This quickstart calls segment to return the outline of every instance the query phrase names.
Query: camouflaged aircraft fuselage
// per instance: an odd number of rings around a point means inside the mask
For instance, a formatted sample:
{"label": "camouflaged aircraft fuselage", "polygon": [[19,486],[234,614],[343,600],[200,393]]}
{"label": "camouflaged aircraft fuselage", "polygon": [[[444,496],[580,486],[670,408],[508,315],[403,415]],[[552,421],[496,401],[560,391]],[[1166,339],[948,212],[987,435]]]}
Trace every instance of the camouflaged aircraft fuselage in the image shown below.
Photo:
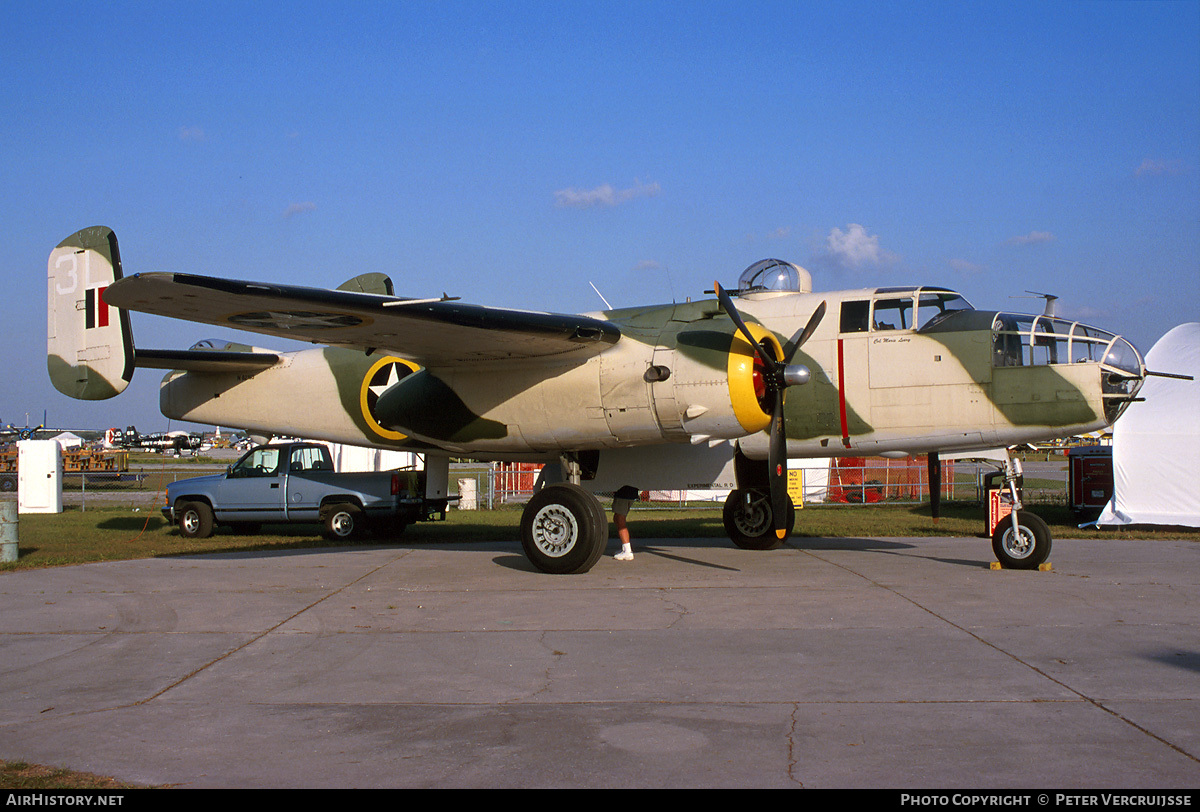
{"label": "camouflaged aircraft fuselage", "polygon": [[[162,384],[162,411],[173,418],[276,433],[282,430],[344,442],[419,449],[436,447],[458,454],[500,458],[542,458],[562,451],[737,439],[748,457],[765,457],[767,416],[755,391],[755,363],[750,349],[712,299],[698,302],[593,314],[620,327],[621,339],[597,355],[581,359],[472,363],[425,367],[396,355],[332,348],[280,354],[279,364],[251,373],[171,373]],[[1111,424],[1133,393],[1120,383],[1121,373],[1137,376],[1137,355],[1123,341],[1103,332],[1059,320],[960,309],[924,326],[843,322],[840,312],[863,307],[900,315],[896,302],[948,294],[944,291],[890,290],[742,296],[738,303],[753,329],[776,348],[783,348],[822,299],[839,318],[827,318],[795,360],[812,370],[811,383],[788,390],[785,401],[789,457],[812,457],[993,448],[1094,431]]]}

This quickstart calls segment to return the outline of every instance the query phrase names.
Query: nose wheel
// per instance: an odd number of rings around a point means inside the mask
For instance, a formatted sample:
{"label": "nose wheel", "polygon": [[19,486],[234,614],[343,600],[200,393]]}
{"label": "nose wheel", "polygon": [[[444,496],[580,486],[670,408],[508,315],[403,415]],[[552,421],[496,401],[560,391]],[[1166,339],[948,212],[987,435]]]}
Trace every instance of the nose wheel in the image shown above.
{"label": "nose wheel", "polygon": [[1020,500],[1020,486],[1023,479],[1020,462],[1008,452],[1005,467],[1005,484],[1010,493],[1012,504],[1012,513],[998,522],[992,536],[993,551],[1001,566],[1008,569],[1036,569],[1048,559],[1052,543],[1052,537],[1048,526],[1040,517],[1024,509]]}
{"label": "nose wheel", "polygon": [[1035,514],[1023,510],[1018,514],[1014,513],[1015,520],[1005,519],[998,523],[992,538],[994,555],[1005,569],[1035,569],[1047,560],[1050,553],[1052,538],[1048,527],[1044,521]]}

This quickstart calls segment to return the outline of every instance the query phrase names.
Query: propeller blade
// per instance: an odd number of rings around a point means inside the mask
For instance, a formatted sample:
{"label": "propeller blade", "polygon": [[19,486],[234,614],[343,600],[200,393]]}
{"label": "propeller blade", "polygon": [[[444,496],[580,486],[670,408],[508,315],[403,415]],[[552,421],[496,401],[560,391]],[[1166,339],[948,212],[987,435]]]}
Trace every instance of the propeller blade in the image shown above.
{"label": "propeller blade", "polygon": [[825,315],[826,309],[826,302],[823,300],[813,313],[803,331],[792,343],[791,349],[783,363],[790,363],[791,359],[803,344],[809,340]]}
{"label": "propeller blade", "polygon": [[770,497],[774,530],[778,538],[783,539],[787,536],[787,511],[789,499],[787,492],[788,462],[783,407],[784,390],[778,387],[774,391],[770,432],[770,440],[768,456]]}
{"label": "propeller blade", "polygon": [[753,348],[757,356],[769,373],[774,374],[777,366],[776,361],[760,345],[747,328],[728,294],[718,283],[714,281],[714,289],[717,295],[720,306],[731,319],[738,330]]}

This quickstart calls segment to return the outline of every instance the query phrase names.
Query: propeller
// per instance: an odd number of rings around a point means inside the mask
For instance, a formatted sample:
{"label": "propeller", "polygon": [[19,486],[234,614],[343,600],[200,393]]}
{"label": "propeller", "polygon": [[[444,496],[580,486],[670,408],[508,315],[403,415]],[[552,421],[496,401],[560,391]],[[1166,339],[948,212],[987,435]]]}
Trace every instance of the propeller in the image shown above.
{"label": "propeller", "polygon": [[800,347],[809,340],[825,314],[826,305],[824,301],[815,309],[804,329],[792,342],[783,359],[778,361],[754,337],[746,326],[727,292],[717,283],[713,285],[721,308],[730,318],[739,332],[749,342],[762,369],[765,405],[770,416],[768,462],[768,477],[773,525],[778,538],[783,539],[787,533],[787,466],[786,435],[784,419],[784,394],[787,387],[809,382],[810,372],[805,366],[790,363]]}

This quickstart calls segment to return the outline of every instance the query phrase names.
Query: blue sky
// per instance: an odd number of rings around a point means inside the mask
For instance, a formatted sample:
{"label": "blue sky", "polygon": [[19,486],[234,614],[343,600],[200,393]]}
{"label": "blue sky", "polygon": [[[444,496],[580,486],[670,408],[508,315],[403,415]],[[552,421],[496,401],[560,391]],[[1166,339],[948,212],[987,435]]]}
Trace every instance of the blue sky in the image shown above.
{"label": "blue sky", "polygon": [[[79,228],[104,223],[118,233],[126,272],[165,270],[332,287],[366,270],[387,272],[402,296],[454,295],[479,304],[568,312],[600,309],[592,282],[615,307],[701,297],[714,278],[733,285],[744,266],[773,255],[808,267],[817,290],[892,284],[943,284],[962,291],[977,307],[1040,311],[1026,289],[1058,294],[1061,314],[1128,335],[1144,352],[1171,327],[1200,317],[1200,3],[563,2],[218,3],[10,3],[0,35],[2,269],[9,284],[0,420],[61,425],[169,427],[157,410],[157,372],[142,369],[125,395],[101,404],[80,404],[53,391],[45,372],[45,267],[50,248]],[[133,314],[135,341],[145,347],[185,347],[207,337],[245,340],[246,335]]]}

